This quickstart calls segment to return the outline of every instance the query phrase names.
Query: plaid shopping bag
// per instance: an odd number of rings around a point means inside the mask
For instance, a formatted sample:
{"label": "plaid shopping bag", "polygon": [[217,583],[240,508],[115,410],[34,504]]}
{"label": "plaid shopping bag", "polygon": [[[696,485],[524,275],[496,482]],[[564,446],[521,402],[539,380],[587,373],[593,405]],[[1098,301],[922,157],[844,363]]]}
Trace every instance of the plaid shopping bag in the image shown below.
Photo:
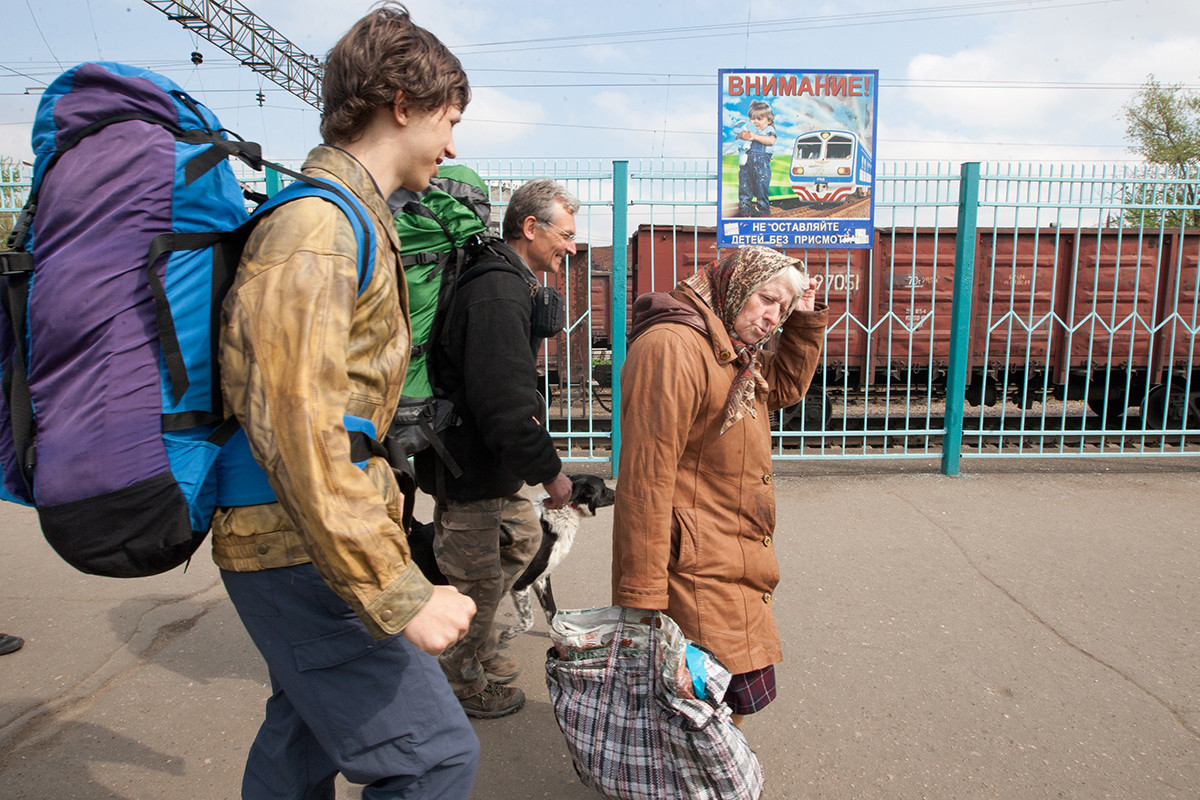
{"label": "plaid shopping bag", "polygon": [[628,609],[616,608],[558,612],[551,626],[551,636],[555,644],[547,653],[547,682],[554,711],[581,781],[610,798],[622,800],[663,800],[669,798],[705,800],[759,800],[764,779],[760,764],[740,730],[731,722],[729,707],[720,701],[731,675],[711,654],[705,654],[704,694],[708,699],[698,699],[685,654],[687,643],[674,621],[660,612],[645,612],[645,620],[626,620]]}

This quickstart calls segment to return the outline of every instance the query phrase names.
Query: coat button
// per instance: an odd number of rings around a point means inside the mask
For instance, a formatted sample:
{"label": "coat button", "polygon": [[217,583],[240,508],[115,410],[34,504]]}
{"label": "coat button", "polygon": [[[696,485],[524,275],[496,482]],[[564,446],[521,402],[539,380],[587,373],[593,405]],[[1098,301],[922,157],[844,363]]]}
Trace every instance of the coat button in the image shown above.
{"label": "coat button", "polygon": [[727,350],[723,350],[719,352],[719,356],[722,361],[726,361],[732,358],[732,353]]}
{"label": "coat button", "polygon": [[773,478],[772,474],[768,473],[763,475],[762,480],[764,484],[770,484],[773,482]]}
{"label": "coat button", "polygon": [[265,555],[269,552],[269,548],[266,544],[261,544],[257,546],[257,551],[259,555]]}
{"label": "coat button", "polygon": [[764,537],[763,543],[765,547],[771,547],[773,540],[772,536],[768,535]]}
{"label": "coat button", "polygon": [[390,621],[393,615],[391,609],[384,609],[380,614],[380,619],[385,622]]}
{"label": "coat button", "polygon": [[769,591],[763,594],[763,602],[769,605],[772,601],[772,595]]}

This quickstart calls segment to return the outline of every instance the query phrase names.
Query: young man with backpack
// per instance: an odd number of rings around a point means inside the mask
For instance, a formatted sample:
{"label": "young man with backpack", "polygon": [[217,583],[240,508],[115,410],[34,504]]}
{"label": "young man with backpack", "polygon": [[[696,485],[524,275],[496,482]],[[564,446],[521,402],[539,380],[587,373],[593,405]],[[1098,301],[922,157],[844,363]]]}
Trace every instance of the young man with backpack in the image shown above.
{"label": "young man with backpack", "polygon": [[469,717],[494,718],[517,712],[524,704],[523,692],[508,685],[519,673],[516,661],[499,653],[494,618],[499,602],[536,553],[541,539],[540,521],[531,502],[518,494],[523,485],[543,485],[548,509],[566,505],[572,488],[545,425],[545,403],[538,391],[537,354],[545,338],[558,332],[534,312],[538,283],[531,271],[558,273],[567,255],[574,254],[576,197],[549,178],[526,182],[514,192],[504,216],[502,234],[509,257],[485,248],[475,262],[468,264],[452,298],[441,335],[432,345],[436,394],[450,399],[461,422],[443,431],[444,446],[462,471],[455,477],[431,447],[414,455],[418,486],[438,499],[434,515],[436,563],[452,585],[474,600],[478,610],[465,637],[438,657],[450,685]]}
{"label": "young man with backpack", "polygon": [[255,460],[263,467],[279,502],[217,509],[212,528],[214,557],[240,618],[268,665],[273,690],[263,724],[249,754],[243,784],[243,798],[333,798],[336,773],[364,786],[362,798],[468,798],[478,759],[478,741],[433,657],[464,635],[476,606],[453,587],[432,586],[412,561],[400,522],[402,499],[394,474],[382,457],[351,453],[349,428],[380,438],[392,420],[410,354],[407,294],[399,281],[399,246],[385,198],[399,186],[422,191],[443,159],[455,156],[452,131],[470,97],[469,84],[459,61],[433,35],[412,23],[404,7],[386,2],[363,18],[333,47],[324,66],[322,144],[309,153],[303,172],[347,188],[365,207],[375,234],[375,256],[369,279],[359,288],[356,236],[344,212],[322,198],[297,199],[267,216],[252,232],[224,305],[220,363],[225,404],[244,428]]}

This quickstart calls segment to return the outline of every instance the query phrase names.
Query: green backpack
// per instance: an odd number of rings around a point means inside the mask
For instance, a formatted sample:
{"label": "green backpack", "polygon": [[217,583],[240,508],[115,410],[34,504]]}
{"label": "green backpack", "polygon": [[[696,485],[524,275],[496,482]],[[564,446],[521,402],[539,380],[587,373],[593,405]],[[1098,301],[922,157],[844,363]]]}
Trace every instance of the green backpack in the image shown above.
{"label": "green backpack", "polygon": [[400,188],[389,200],[401,244],[402,265],[408,289],[413,341],[413,351],[402,394],[409,398],[424,398],[434,395],[428,357],[439,309],[444,312],[466,258],[468,244],[474,245],[473,239],[484,240],[491,213],[487,186],[474,170],[462,165],[443,165],[427,190],[418,194]]}
{"label": "green backpack", "polygon": [[412,353],[399,404],[386,443],[392,463],[410,466],[407,458],[430,446],[456,478],[463,472],[441,442],[442,431],[460,423],[450,399],[434,396],[434,349],[460,277],[479,252],[499,241],[487,232],[491,213],[488,188],[476,172],[464,165],[443,165],[426,190],[417,194],[401,187],[387,199],[401,243],[401,261],[408,290],[412,341]]}

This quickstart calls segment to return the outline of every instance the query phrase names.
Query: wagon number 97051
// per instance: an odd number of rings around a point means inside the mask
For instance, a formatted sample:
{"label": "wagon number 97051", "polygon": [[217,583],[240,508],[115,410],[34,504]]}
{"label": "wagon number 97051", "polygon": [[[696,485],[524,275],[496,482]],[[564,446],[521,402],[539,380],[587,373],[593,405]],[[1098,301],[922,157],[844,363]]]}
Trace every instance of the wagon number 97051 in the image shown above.
{"label": "wagon number 97051", "polygon": [[830,275],[812,274],[810,279],[819,294],[823,292],[848,293],[859,291],[859,275],[852,273],[836,273]]}

